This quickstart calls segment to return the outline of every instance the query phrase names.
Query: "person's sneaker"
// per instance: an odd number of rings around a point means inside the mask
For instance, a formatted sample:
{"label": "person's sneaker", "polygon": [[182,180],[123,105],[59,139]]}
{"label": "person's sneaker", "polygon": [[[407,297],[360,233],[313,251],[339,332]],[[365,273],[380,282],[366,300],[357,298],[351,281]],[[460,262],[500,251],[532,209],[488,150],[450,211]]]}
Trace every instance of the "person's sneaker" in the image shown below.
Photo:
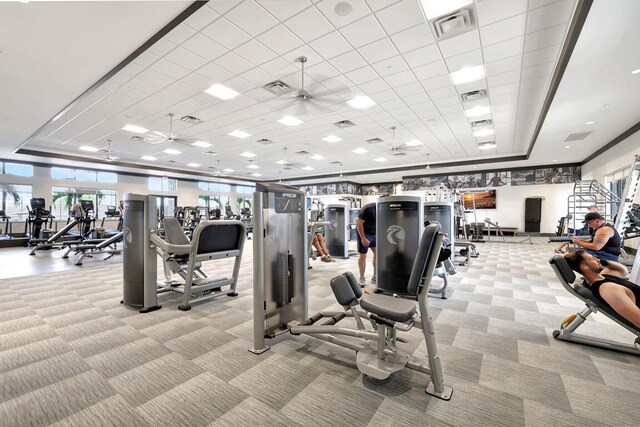
{"label": "person's sneaker", "polygon": [[377,282],[377,277],[375,276],[373,276],[371,280],[371,283],[375,285]]}
{"label": "person's sneaker", "polygon": [[321,259],[321,261],[326,262],[331,262],[331,260],[330,256],[322,256]]}
{"label": "person's sneaker", "polygon": [[363,289],[366,285],[366,279],[364,277],[360,277],[359,282],[360,285]]}

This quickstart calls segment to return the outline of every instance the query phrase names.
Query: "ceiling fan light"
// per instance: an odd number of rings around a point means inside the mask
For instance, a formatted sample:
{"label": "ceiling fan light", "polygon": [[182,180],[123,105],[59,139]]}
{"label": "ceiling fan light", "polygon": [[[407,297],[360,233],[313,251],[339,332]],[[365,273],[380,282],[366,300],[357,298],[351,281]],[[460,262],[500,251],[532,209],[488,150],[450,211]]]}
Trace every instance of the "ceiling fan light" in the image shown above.
{"label": "ceiling fan light", "polygon": [[149,130],[142,127],[128,124],[129,125],[125,125],[122,129],[123,130],[131,132],[144,134],[145,133]]}
{"label": "ceiling fan light", "polygon": [[194,146],[203,148],[207,148],[211,146],[211,144],[207,142],[203,141],[196,141],[191,144]]}
{"label": "ceiling fan light", "polygon": [[278,120],[278,122],[284,125],[289,126],[296,126],[304,122],[292,116],[287,115],[282,118],[283,119]]}
{"label": "ceiling fan light", "polygon": [[365,109],[370,107],[374,105],[376,105],[376,103],[368,97],[363,95],[359,96],[357,96],[347,102],[350,106],[356,109]]}
{"label": "ceiling fan light", "polygon": [[203,92],[223,100],[229,100],[235,98],[240,94],[238,92],[225,86],[221,84],[214,84],[208,89]]}

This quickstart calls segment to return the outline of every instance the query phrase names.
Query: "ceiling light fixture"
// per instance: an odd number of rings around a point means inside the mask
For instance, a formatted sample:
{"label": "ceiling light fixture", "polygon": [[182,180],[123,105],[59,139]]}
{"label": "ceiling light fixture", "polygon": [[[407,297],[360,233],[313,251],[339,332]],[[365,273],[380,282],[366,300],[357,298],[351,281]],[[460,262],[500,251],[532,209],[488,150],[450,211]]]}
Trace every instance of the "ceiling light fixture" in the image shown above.
{"label": "ceiling light fixture", "polygon": [[163,151],[164,153],[172,155],[177,155],[182,154],[182,152],[178,150],[172,149],[167,149]]}
{"label": "ceiling light fixture", "polygon": [[369,151],[363,148],[360,147],[351,151],[354,153],[359,154],[363,154],[368,152]]}
{"label": "ceiling light fixture", "polygon": [[228,135],[238,138],[243,139],[248,137],[252,135],[248,133],[241,130],[235,130],[232,132],[228,133]]}
{"label": "ceiling light fixture", "polygon": [[310,166],[306,166],[301,169],[309,171],[311,170],[314,170],[314,168]]}
{"label": "ceiling light fixture", "polygon": [[131,132],[139,133],[143,134],[149,131],[146,129],[142,127],[134,125],[128,125],[130,124],[126,125],[121,129],[123,130]]}
{"label": "ceiling light fixture", "polygon": [[187,166],[189,167],[193,167],[195,168],[200,167],[200,164],[194,163],[188,163]]}
{"label": "ceiling light fixture", "polygon": [[586,125],[590,125],[595,124],[595,121],[589,121],[584,124]]}
{"label": "ceiling light fixture", "polygon": [[564,148],[567,149],[571,148],[571,145],[565,145]]}
{"label": "ceiling light fixture", "polygon": [[376,103],[368,97],[363,95],[359,96],[357,96],[347,102],[350,106],[356,109],[365,109],[370,107],[374,105],[376,105]]}
{"label": "ceiling light fixture", "polygon": [[247,168],[252,169],[257,169],[261,168],[259,166],[254,164],[251,164],[247,166]]}
{"label": "ceiling light fixture", "polygon": [[496,143],[492,141],[488,142],[480,143],[479,142],[478,147],[481,150],[486,150],[493,149],[497,147]]}
{"label": "ceiling light fixture", "polygon": [[630,73],[633,74],[640,74],[640,68],[634,70]]}
{"label": "ceiling light fixture", "polygon": [[256,154],[249,152],[244,152],[240,154],[240,156],[247,157],[247,158],[251,158],[256,157]]}
{"label": "ceiling light fixture", "polygon": [[481,106],[479,105],[472,108],[465,110],[465,112],[466,116],[470,118],[475,117],[487,115],[491,113],[491,111],[490,106]]}
{"label": "ceiling light fixture", "polygon": [[153,161],[157,160],[157,158],[152,156],[143,156],[142,155],[141,160]]}
{"label": "ceiling light fixture", "polygon": [[232,89],[220,84],[214,84],[208,89],[203,92],[223,100],[229,100],[238,97],[239,93]]}
{"label": "ceiling light fixture", "polygon": [[326,137],[321,139],[324,141],[330,143],[334,143],[342,141],[343,140],[339,137],[333,135],[329,135]]}
{"label": "ceiling light fixture", "polygon": [[447,14],[463,7],[467,5],[472,3],[472,0],[422,0],[420,1],[427,20],[431,20],[437,17]]}
{"label": "ceiling light fixture", "polygon": [[223,169],[223,172],[228,172],[226,173],[234,172],[234,170],[232,169],[227,168]]}
{"label": "ceiling light fixture", "polygon": [[412,140],[411,140],[405,143],[405,145],[410,146],[419,146],[424,144],[420,141],[416,139]]}
{"label": "ceiling light fixture", "polygon": [[387,159],[383,157],[380,157],[373,159],[373,161],[380,162],[386,162],[387,160]]}
{"label": "ceiling light fixture", "polygon": [[259,177],[262,175],[258,173],[252,173],[251,175],[255,177]]}
{"label": "ceiling light fixture", "polygon": [[455,72],[450,73],[454,85],[459,85],[468,83],[483,79],[485,76],[484,67],[482,64],[477,66],[467,67]]}
{"label": "ceiling light fixture", "polygon": [[80,150],[88,152],[98,152],[99,150],[98,148],[89,146],[80,146],[79,149]]}
{"label": "ceiling light fixture", "polygon": [[315,160],[321,160],[325,158],[326,157],[316,154],[309,157],[312,159]]}
{"label": "ceiling light fixture", "polygon": [[284,125],[289,126],[295,126],[300,124],[304,122],[292,116],[287,115],[282,118],[283,119],[278,120],[278,122]]}
{"label": "ceiling light fixture", "polygon": [[478,130],[473,132],[473,135],[476,137],[483,137],[492,135],[495,133],[493,129],[489,128],[485,129]]}
{"label": "ceiling light fixture", "polygon": [[191,144],[194,146],[203,148],[207,148],[211,146],[211,144],[207,142],[203,141],[196,141]]}

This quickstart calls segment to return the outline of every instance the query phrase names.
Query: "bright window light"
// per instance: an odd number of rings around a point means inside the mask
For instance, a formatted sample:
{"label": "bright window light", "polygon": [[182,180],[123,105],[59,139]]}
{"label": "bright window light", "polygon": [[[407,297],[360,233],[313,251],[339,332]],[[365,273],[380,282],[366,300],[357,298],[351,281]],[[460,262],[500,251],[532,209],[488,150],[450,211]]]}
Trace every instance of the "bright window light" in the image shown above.
{"label": "bright window light", "polygon": [[405,143],[405,145],[410,146],[419,146],[424,144],[420,141],[416,139],[409,141]]}
{"label": "bright window light", "polygon": [[173,149],[168,149],[164,150],[164,153],[172,155],[177,155],[181,154],[181,151]]}
{"label": "bright window light", "polygon": [[315,160],[321,160],[325,158],[326,157],[316,154],[309,157],[312,159]]}
{"label": "bright window light", "polygon": [[144,133],[148,132],[148,129],[143,128],[143,127],[132,125],[126,125],[121,129],[123,130],[131,132],[144,134]]}
{"label": "bright window light", "polygon": [[290,126],[295,126],[300,124],[304,122],[292,116],[285,116],[281,119],[277,121],[283,125]]}
{"label": "bright window light", "polygon": [[257,165],[253,164],[246,166],[250,169],[257,169],[261,168]]}
{"label": "bright window light", "polygon": [[238,138],[243,139],[248,137],[252,135],[248,133],[241,130],[234,130],[233,132],[227,134],[229,135]]}
{"label": "bright window light", "polygon": [[196,141],[191,145],[204,148],[207,148],[211,146],[211,144],[207,142],[203,141]]}
{"label": "bright window light", "polygon": [[200,164],[194,163],[188,163],[187,166],[190,167],[196,167],[194,168],[200,167]]}
{"label": "bright window light", "polygon": [[471,0],[421,0],[422,7],[428,21],[435,18],[449,13],[467,5],[473,2]]}
{"label": "bright window light", "polygon": [[491,110],[489,106],[476,106],[474,107],[464,111],[467,117],[476,117],[485,115],[490,114]]}
{"label": "bright window light", "polygon": [[342,141],[343,140],[339,137],[333,135],[329,135],[326,137],[321,139],[324,141],[330,143],[334,143]]}
{"label": "bright window light", "polygon": [[314,169],[314,168],[310,166],[306,166],[301,169],[309,171]]}
{"label": "bright window light", "polygon": [[240,155],[244,157],[251,158],[256,157],[256,154],[249,152],[244,152],[240,154]]}
{"label": "bright window light", "polygon": [[358,148],[351,151],[354,153],[359,154],[363,154],[368,152],[369,151],[361,147]]}
{"label": "bright window light", "polygon": [[142,160],[153,161],[157,160],[157,158],[152,156],[142,156],[141,158]]}
{"label": "bright window light", "polygon": [[226,173],[234,172],[234,170],[229,168],[225,168],[224,170],[223,168],[223,172],[228,172]]}
{"label": "bright window light", "polygon": [[457,85],[473,82],[485,78],[484,68],[483,64],[477,66],[467,67],[455,72],[450,73],[452,79],[454,84]]}
{"label": "bright window light", "polygon": [[258,173],[252,173],[251,175],[255,177],[259,177],[262,175]]}
{"label": "bright window light", "polygon": [[494,142],[484,142],[486,143],[481,143],[477,146],[480,150],[484,150],[493,149],[497,147],[496,143]]}
{"label": "bright window light", "polygon": [[368,97],[366,96],[357,96],[347,102],[350,106],[356,109],[365,109],[374,105],[376,105],[376,103]]}
{"label": "bright window light", "polygon": [[228,100],[236,97],[240,94],[234,90],[227,87],[221,84],[213,84],[209,89],[205,90],[205,94],[206,93],[213,96],[223,100]]}
{"label": "bright window light", "polygon": [[383,157],[380,157],[373,159],[374,161],[379,162],[383,162],[387,161],[387,159]]}
{"label": "bright window light", "polygon": [[99,150],[98,148],[89,146],[83,146],[79,147],[80,150],[90,152],[98,152]]}
{"label": "bright window light", "polygon": [[488,129],[481,129],[473,132],[473,135],[476,137],[482,137],[489,136],[494,134],[494,130],[490,128],[486,128]]}

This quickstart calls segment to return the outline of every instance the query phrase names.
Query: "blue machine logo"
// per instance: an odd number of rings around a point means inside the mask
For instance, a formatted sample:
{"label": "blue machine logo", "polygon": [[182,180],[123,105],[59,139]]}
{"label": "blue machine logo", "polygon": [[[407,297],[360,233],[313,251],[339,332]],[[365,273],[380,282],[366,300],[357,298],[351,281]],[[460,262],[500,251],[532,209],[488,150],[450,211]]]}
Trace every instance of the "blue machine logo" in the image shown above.
{"label": "blue machine logo", "polygon": [[405,239],[405,232],[403,228],[397,225],[391,225],[386,232],[386,236],[387,240],[390,244],[397,245],[400,241]]}

